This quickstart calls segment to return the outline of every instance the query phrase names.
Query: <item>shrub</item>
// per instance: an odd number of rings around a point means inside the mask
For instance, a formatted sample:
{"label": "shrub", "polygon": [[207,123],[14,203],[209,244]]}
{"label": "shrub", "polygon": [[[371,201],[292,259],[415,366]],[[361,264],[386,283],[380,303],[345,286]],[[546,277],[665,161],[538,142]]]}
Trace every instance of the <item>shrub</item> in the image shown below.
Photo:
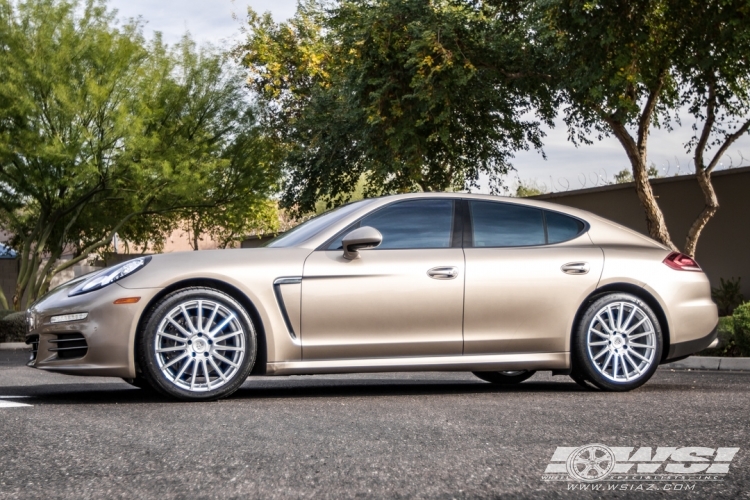
{"label": "shrub", "polygon": [[21,342],[25,341],[26,327],[26,314],[24,310],[20,312],[13,312],[0,320],[0,342]]}
{"label": "shrub", "polygon": [[711,294],[719,309],[720,316],[729,316],[733,314],[734,309],[744,302],[744,297],[741,292],[741,278],[731,278],[725,281],[723,278],[720,278],[720,286],[711,289]]}
{"label": "shrub", "polygon": [[746,302],[735,309],[732,317],[734,325],[734,335],[735,341],[741,356],[750,356],[750,302]]}
{"label": "shrub", "polygon": [[700,352],[699,355],[704,356],[717,356],[726,357],[739,356],[738,349],[734,335],[734,320],[732,316],[719,317],[718,331],[719,347],[712,349],[706,349]]}
{"label": "shrub", "polygon": [[13,311],[15,310],[0,309],[0,320],[11,314],[12,314],[17,311]]}

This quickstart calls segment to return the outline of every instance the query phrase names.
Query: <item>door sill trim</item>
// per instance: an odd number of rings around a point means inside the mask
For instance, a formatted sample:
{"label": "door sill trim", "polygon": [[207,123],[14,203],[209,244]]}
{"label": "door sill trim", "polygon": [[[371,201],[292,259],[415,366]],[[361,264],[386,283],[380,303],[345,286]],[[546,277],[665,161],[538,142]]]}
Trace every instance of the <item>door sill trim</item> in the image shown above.
{"label": "door sill trim", "polygon": [[570,368],[570,352],[556,352],[554,353],[528,353],[506,354],[415,357],[347,359],[278,362],[267,364],[267,375],[320,374],[414,371],[490,371],[513,370],[557,370]]}

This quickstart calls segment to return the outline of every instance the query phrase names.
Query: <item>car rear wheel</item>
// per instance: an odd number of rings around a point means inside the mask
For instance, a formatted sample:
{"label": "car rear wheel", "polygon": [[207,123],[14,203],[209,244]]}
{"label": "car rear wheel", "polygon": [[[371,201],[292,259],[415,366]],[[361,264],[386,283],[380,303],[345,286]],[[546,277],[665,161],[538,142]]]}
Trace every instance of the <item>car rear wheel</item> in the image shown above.
{"label": "car rear wheel", "polygon": [[147,381],[156,389],[164,394],[183,400],[213,400],[228,396],[237,390],[247,378],[255,362],[257,347],[256,335],[251,319],[243,307],[231,297],[217,290],[207,288],[191,287],[171,293],[158,302],[150,312],[139,340],[139,364]]}
{"label": "car rear wheel", "polygon": [[477,377],[487,382],[500,385],[511,385],[520,383],[532,377],[537,372],[526,370],[515,370],[513,371],[485,372],[471,372]]}
{"label": "car rear wheel", "polygon": [[661,328],[657,317],[647,304],[633,295],[624,293],[611,293],[596,300],[587,309],[579,325],[573,342],[574,370],[579,378],[591,383],[600,389],[614,391],[625,391],[635,389],[649,380],[657,368],[661,358],[663,341]]}

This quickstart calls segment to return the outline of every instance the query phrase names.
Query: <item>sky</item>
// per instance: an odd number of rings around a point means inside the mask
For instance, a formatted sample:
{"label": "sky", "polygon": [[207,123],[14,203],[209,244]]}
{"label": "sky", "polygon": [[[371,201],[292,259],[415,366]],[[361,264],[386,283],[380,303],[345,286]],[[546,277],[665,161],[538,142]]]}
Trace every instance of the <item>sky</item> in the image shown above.
{"label": "sky", "polygon": [[[155,31],[161,32],[166,42],[175,43],[188,31],[197,42],[229,47],[241,39],[241,28],[245,19],[248,6],[259,12],[270,12],[277,22],[293,16],[297,0],[111,0],[108,5],[118,10],[118,17],[125,19],[140,16],[145,23],[145,31],[148,36]],[[546,129],[545,150],[547,161],[536,151],[518,152],[513,162],[516,171],[507,180],[512,188],[518,178],[527,183],[534,183],[549,191],[562,191],[590,187],[611,181],[616,173],[630,166],[624,151],[617,140],[611,137],[587,146],[576,147],[567,140],[567,129],[559,117],[554,128]],[[693,118],[683,112],[681,116],[682,126],[677,126],[670,132],[663,130],[652,130],[649,141],[649,163],[655,163],[662,176],[693,172],[693,165],[683,146],[691,137]],[[750,136],[746,135],[743,139],[737,141],[723,159],[723,166],[750,166]]]}

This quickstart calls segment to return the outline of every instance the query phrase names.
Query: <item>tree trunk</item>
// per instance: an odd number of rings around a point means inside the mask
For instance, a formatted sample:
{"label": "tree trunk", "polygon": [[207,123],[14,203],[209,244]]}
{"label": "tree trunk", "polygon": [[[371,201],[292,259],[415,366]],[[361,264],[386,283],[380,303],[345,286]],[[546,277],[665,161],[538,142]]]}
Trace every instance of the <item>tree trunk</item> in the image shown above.
{"label": "tree trunk", "polygon": [[699,185],[704,196],[705,204],[704,208],[689,229],[685,244],[684,252],[691,257],[695,257],[697,243],[702,231],[710,220],[719,209],[719,202],[712,184],[711,173],[702,169],[698,169],[696,176]]}
{"label": "tree trunk", "polygon": [[676,247],[672,241],[662,212],[658,204],[648,177],[646,140],[647,126],[639,133],[640,137],[638,145],[628,132],[624,125],[610,118],[605,118],[613,132],[624,148],[631,164],[637,194],[646,216],[647,229],[650,236],[676,252]]}

